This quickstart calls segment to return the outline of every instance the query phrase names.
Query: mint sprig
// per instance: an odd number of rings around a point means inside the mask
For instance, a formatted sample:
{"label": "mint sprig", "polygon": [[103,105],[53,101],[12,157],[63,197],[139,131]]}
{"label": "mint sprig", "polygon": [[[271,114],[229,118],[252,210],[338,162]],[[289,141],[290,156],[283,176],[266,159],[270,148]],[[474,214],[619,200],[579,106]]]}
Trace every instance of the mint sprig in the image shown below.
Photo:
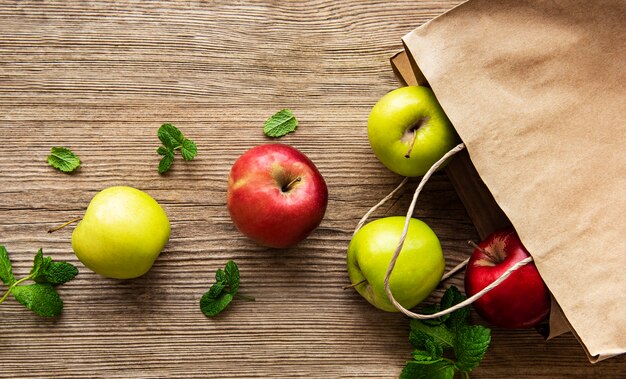
{"label": "mint sprig", "polygon": [[239,294],[238,293],[240,277],[238,267],[234,261],[229,260],[224,269],[218,269],[215,274],[216,281],[204,295],[200,298],[200,310],[208,317],[214,317],[226,309],[233,299],[238,298],[254,302],[254,298]]}
{"label": "mint sprig", "polygon": [[266,136],[276,138],[281,137],[291,132],[295,131],[298,125],[298,121],[295,117],[291,110],[287,109],[282,109],[273,115],[265,121],[263,131]]}
{"label": "mint sprig", "polygon": [[197,154],[197,145],[191,140],[185,137],[179,129],[172,124],[167,123],[162,125],[158,130],[157,135],[163,146],[161,146],[156,150],[158,154],[162,156],[158,166],[158,170],[159,174],[165,174],[170,168],[174,161],[175,150],[179,150],[183,159],[189,161],[194,159]]}
{"label": "mint sprig", "polygon": [[[0,246],[0,278],[4,284],[10,286],[0,299],[0,303],[4,302],[10,294],[20,303],[38,315],[44,317],[53,317],[58,315],[62,312],[63,306],[63,302],[54,287],[67,282],[75,277],[78,273],[77,268],[71,264],[66,262],[54,262],[51,257],[44,257],[40,248],[34,258],[33,265],[28,276],[18,280],[16,280],[12,272],[12,265],[7,252],[5,246]],[[26,285],[20,284],[28,280],[34,281],[36,283]]]}
{"label": "mint sprig", "polygon": [[53,167],[61,171],[66,173],[70,173],[76,170],[80,166],[81,162],[78,156],[75,155],[70,149],[63,147],[51,147],[51,154],[47,158],[47,162]]}
{"label": "mint sprig", "polygon": [[[469,309],[465,307],[438,318],[429,320],[411,320],[410,327],[409,341],[414,348],[412,361],[408,361],[400,375],[400,379],[453,379],[457,371],[465,378],[468,378],[470,373],[480,362],[484,356],[491,340],[491,333],[490,329],[480,325],[472,325],[468,324],[469,314]],[[444,294],[439,304],[432,305],[426,309],[424,313],[434,313],[448,308],[465,300],[465,296],[453,285]],[[453,355],[454,359],[447,357]]]}

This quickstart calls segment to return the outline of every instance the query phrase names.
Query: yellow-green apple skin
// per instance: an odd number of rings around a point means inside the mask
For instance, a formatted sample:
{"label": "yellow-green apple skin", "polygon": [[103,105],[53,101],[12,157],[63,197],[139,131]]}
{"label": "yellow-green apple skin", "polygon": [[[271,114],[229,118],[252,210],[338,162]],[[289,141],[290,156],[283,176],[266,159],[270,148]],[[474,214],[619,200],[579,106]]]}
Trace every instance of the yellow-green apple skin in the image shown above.
{"label": "yellow-green apple skin", "polygon": [[[381,98],[371,110],[368,121],[368,136],[372,149],[379,160],[389,169],[398,174],[411,177],[424,175],[431,166],[458,143],[458,136],[431,89],[426,87],[418,86],[409,86],[399,88],[388,93]],[[406,156],[410,149],[410,154],[408,158]]]}
{"label": "yellow-green apple skin", "polygon": [[84,216],[75,229],[72,235],[72,246],[76,256],[85,266],[102,276],[119,279],[129,279],[139,277],[148,271],[168,241],[170,233],[170,225],[166,213],[158,203],[148,194],[135,188],[124,186],[115,186],[103,190],[94,196],[89,205]]}
{"label": "yellow-green apple skin", "polygon": [[[349,245],[347,259],[348,272],[351,283],[355,284],[364,280],[366,281],[354,287],[369,303],[382,310],[393,312],[398,311],[388,299],[384,289],[384,280],[388,266],[401,236],[405,221],[405,217],[398,216],[379,219],[365,225],[355,234]],[[428,225],[413,217],[410,221],[407,237],[390,278],[390,288],[396,300],[407,309],[414,307],[426,298],[437,286],[440,281],[444,271],[445,263],[440,243],[436,235]]]}

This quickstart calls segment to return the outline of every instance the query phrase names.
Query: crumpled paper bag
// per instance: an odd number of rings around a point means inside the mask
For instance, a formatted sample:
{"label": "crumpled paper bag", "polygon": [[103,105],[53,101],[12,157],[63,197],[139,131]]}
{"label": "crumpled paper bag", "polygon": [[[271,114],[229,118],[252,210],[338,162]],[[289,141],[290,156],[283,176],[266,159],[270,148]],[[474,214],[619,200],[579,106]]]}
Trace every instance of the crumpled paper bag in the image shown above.
{"label": "crumpled paper bag", "polygon": [[558,330],[560,311],[593,362],[626,352],[626,180],[626,130],[623,118],[626,108],[626,1],[471,0],[404,36],[403,41],[415,70],[426,78],[466,146],[474,166],[498,204],[508,217],[533,257],[540,273],[555,298],[551,323]]}

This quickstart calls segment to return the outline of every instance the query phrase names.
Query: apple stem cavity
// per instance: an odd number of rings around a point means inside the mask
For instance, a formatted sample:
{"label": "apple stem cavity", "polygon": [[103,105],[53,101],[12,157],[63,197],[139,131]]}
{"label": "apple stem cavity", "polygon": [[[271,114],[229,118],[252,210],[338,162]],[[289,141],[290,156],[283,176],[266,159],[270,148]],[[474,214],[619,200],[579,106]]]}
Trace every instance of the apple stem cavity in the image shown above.
{"label": "apple stem cavity", "polygon": [[417,134],[418,130],[428,122],[429,118],[427,117],[423,117],[413,124],[407,129],[407,132],[412,133],[412,136],[409,148],[406,154],[405,153],[405,158],[410,158],[410,155],[414,147],[417,138]]}
{"label": "apple stem cavity", "polygon": [[82,217],[78,217],[80,218],[75,218],[64,223],[54,228],[47,231],[48,233],[52,233],[65,227],[71,224],[82,220]]}
{"label": "apple stem cavity", "polygon": [[352,284],[342,287],[344,291],[345,290],[350,289],[350,288],[354,288],[359,285],[364,283],[368,281],[365,279],[364,279],[360,281],[360,282]]}
{"label": "apple stem cavity", "polygon": [[302,180],[301,177],[297,177],[281,188],[281,191],[284,192],[288,192],[292,189],[294,185]]}
{"label": "apple stem cavity", "polygon": [[473,241],[469,240],[471,241],[468,241],[468,244],[481,252],[491,259],[494,263],[499,263],[503,261],[502,257],[498,254],[495,254],[481,247]]}

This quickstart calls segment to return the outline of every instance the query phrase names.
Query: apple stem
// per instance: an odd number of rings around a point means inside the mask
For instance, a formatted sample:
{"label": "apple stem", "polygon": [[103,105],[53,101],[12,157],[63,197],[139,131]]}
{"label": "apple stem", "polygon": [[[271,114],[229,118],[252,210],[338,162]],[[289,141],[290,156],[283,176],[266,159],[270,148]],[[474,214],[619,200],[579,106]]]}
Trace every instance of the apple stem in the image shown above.
{"label": "apple stem", "polygon": [[405,158],[410,158],[410,155],[414,147],[416,140],[417,135],[417,131],[429,120],[429,117],[422,117],[413,124],[407,130],[412,132],[413,134],[409,149],[405,155]]}
{"label": "apple stem", "polygon": [[52,229],[48,230],[48,233],[52,233],[65,227],[71,224],[82,220],[82,218],[80,216],[79,218],[75,218],[64,223]]}
{"label": "apple stem", "polygon": [[470,240],[469,242],[468,240],[468,244],[481,252],[490,258],[492,261],[497,262],[501,261],[502,260],[498,258],[500,257],[493,256],[495,255],[481,247],[473,241]]}
{"label": "apple stem", "polygon": [[405,153],[405,158],[410,158],[410,155],[414,147],[416,140],[417,134],[417,130],[413,130],[413,135],[410,146],[406,154]]}
{"label": "apple stem", "polygon": [[368,280],[364,279],[363,280],[357,283],[356,283],[346,286],[343,287],[343,290],[347,290],[347,289],[356,287],[357,286],[366,282]]}
{"label": "apple stem", "polygon": [[246,301],[255,301],[255,298],[250,296],[245,295],[237,293],[235,296],[237,298]]}
{"label": "apple stem", "polygon": [[301,177],[298,177],[294,179],[286,185],[281,188],[282,192],[287,192],[291,189],[294,184],[301,181],[302,180]]}

